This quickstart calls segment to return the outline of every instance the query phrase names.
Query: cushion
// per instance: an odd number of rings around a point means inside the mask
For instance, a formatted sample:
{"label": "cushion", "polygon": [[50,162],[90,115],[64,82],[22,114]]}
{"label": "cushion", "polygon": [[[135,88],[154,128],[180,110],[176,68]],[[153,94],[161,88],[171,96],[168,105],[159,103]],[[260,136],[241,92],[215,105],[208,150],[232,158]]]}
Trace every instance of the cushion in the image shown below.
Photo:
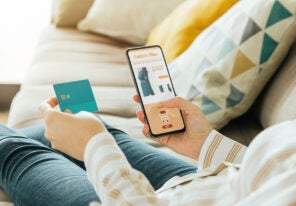
{"label": "cushion", "polygon": [[49,97],[54,96],[53,84],[58,83],[83,79],[89,79],[92,85],[93,90],[100,112],[113,115],[125,117],[135,117],[135,112],[140,106],[132,101],[132,97],[136,92],[134,86],[132,77],[126,60],[125,53],[130,44],[119,42],[101,35],[87,33],[78,31],[77,29],[69,28],[58,29],[52,26],[44,30],[38,43],[32,63],[26,73],[26,77],[22,83],[21,89],[13,100],[10,111],[8,121],[8,126],[18,128],[42,122],[42,119],[38,111],[38,107],[40,103]]}
{"label": "cushion", "polygon": [[148,38],[147,45],[160,45],[162,48],[168,64],[182,53],[189,47],[196,37],[199,34],[206,28],[210,25],[218,18],[227,11],[230,7],[234,5],[238,0],[206,0],[208,1],[200,0],[187,0],[176,8],[174,11],[157,26],[153,29]]}
{"label": "cushion", "polygon": [[295,42],[286,59],[278,72],[275,76],[266,87],[264,92],[260,97],[258,102],[256,105],[256,113],[260,121],[264,128],[269,127],[277,123],[284,121],[296,119],[296,68],[296,42]]}
{"label": "cushion", "polygon": [[54,24],[58,27],[76,27],[78,22],[85,17],[94,0],[82,0],[84,1],[78,0],[53,0],[52,3],[52,20]]}
{"label": "cushion", "polygon": [[122,0],[96,0],[87,15],[86,18],[79,23],[78,28],[83,31],[90,31],[110,36],[122,40],[138,45],[144,45],[149,34],[150,30],[164,19],[179,3],[183,2],[183,0],[151,0],[147,1],[141,0],[129,0],[122,4]]}
{"label": "cushion", "polygon": [[239,2],[235,5],[217,21],[209,27],[197,37],[191,46],[178,58],[170,64],[170,69],[172,73],[172,78],[175,83],[177,93],[181,96],[188,98],[201,108],[214,128],[218,129],[225,125],[232,119],[246,112],[285,57],[295,38],[295,14],[296,2],[293,0],[245,0]]}

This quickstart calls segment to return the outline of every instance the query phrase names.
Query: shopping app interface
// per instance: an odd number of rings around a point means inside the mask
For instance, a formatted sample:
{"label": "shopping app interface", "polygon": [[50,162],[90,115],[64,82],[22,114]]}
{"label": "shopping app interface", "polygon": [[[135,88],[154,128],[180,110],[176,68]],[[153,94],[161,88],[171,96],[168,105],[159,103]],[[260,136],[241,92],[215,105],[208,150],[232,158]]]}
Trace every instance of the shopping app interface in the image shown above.
{"label": "shopping app interface", "polygon": [[132,50],[129,51],[129,56],[132,66],[136,81],[146,113],[149,122],[150,128],[153,134],[161,134],[174,131],[183,129],[184,125],[179,109],[160,108],[160,102],[168,100],[174,98],[175,94],[171,84],[170,78],[163,58],[161,48],[156,47],[142,49]]}

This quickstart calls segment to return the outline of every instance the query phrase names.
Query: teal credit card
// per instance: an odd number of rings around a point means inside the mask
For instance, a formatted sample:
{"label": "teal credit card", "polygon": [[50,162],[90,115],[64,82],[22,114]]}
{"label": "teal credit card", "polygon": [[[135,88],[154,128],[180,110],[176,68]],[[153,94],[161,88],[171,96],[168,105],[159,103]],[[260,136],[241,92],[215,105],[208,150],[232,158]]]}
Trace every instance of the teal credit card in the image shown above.
{"label": "teal credit card", "polygon": [[54,89],[61,111],[69,110],[73,113],[77,113],[81,111],[85,111],[92,112],[98,111],[98,109],[89,80],[85,79],[87,80],[82,80],[70,82],[55,84],[53,85]]}

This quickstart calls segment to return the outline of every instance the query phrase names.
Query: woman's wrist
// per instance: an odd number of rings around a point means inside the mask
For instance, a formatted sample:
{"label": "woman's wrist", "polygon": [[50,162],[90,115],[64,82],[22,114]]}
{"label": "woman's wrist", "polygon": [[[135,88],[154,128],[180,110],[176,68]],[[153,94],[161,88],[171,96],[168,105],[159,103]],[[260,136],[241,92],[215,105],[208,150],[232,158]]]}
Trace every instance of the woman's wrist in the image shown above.
{"label": "woman's wrist", "polygon": [[197,142],[196,145],[196,149],[194,153],[192,154],[193,158],[193,159],[198,160],[202,149],[204,144],[209,136],[213,130],[211,127],[205,132],[206,133],[200,135],[200,137]]}

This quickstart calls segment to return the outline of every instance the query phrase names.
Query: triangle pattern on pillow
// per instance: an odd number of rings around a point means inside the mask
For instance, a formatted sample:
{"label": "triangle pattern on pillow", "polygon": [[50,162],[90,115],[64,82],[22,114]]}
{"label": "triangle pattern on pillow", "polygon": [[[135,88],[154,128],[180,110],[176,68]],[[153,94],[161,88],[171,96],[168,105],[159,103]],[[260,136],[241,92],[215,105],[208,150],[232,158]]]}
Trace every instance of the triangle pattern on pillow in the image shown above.
{"label": "triangle pattern on pillow", "polygon": [[275,24],[280,21],[292,16],[293,15],[281,2],[277,1],[276,0],[273,6],[269,17],[267,22],[266,27],[267,28]]}
{"label": "triangle pattern on pillow", "polygon": [[278,46],[278,42],[276,41],[266,33],[265,33],[263,41],[263,44],[261,53],[260,64],[263,64],[268,61],[271,56],[277,47]]}
{"label": "triangle pattern on pillow", "polygon": [[205,57],[204,58],[200,64],[196,71],[195,77],[199,75],[200,73],[201,72],[207,68],[213,65],[212,62]]}
{"label": "triangle pattern on pillow", "polygon": [[231,84],[230,86],[230,90],[231,92],[229,96],[227,97],[226,104],[226,108],[233,107],[239,104],[243,99],[245,95],[244,93],[239,90]]}
{"label": "triangle pattern on pillow", "polygon": [[231,79],[235,78],[236,77],[250,69],[257,65],[249,59],[240,49],[237,54],[235,62],[232,70]]}
{"label": "triangle pattern on pillow", "polygon": [[243,33],[243,35],[240,43],[242,44],[243,43],[256,34],[262,30],[258,25],[253,19],[249,18],[248,22]]}
{"label": "triangle pattern on pillow", "polygon": [[196,87],[192,85],[187,95],[186,99],[187,99],[191,101],[195,99],[200,93],[201,95],[201,93]]}
{"label": "triangle pattern on pillow", "polygon": [[214,87],[219,88],[226,84],[228,81],[223,75],[222,73],[216,70],[214,70],[209,73],[211,74],[207,73],[209,74],[206,83],[206,88],[208,88],[209,89]]}
{"label": "triangle pattern on pillow", "polygon": [[228,53],[235,49],[236,47],[235,43],[229,38],[226,37],[224,41],[223,45],[217,60],[218,61],[225,57]]}
{"label": "triangle pattern on pillow", "polygon": [[202,100],[201,109],[205,115],[208,115],[213,113],[217,111],[223,109],[219,106],[213,101],[206,96],[204,96],[206,95],[202,96]]}

